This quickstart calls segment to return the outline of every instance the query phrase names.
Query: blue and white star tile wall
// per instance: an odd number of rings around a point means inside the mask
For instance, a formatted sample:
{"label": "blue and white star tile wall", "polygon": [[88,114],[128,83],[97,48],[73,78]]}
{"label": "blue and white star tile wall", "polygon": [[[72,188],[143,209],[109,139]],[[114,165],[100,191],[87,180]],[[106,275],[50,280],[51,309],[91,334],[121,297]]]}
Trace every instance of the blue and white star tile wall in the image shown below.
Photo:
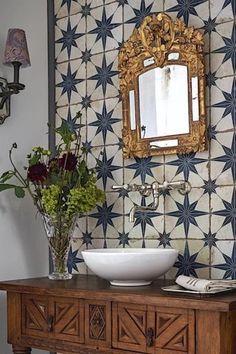
{"label": "blue and white star tile wall", "polygon": [[[222,278],[236,278],[235,270],[236,254],[236,193],[235,189],[236,171],[236,80],[236,31],[235,26],[236,4],[233,0],[55,0],[56,98],[57,116],[71,121],[73,126],[73,118],[78,110],[82,109],[84,125],[82,129],[84,145],[88,151],[88,163],[97,169],[98,185],[105,190],[107,198],[105,203],[80,220],[76,232],[78,239],[73,245],[70,255],[70,266],[73,271],[87,272],[81,258],[80,251],[85,248],[110,247],[174,247],[180,250],[177,262],[167,276],[173,278],[178,274]],[[173,19],[179,17],[190,26],[196,26],[205,34],[206,92],[207,118],[209,145],[207,151],[185,155],[171,155],[140,159],[122,159],[122,117],[118,75],[118,52],[120,47],[147,14],[165,10]],[[193,188],[189,195],[183,196],[175,191],[161,195],[158,210],[145,213],[137,212],[134,224],[129,222],[129,212],[134,203],[145,205],[151,203],[150,198],[141,198],[137,193],[117,192],[112,191],[112,185],[121,185],[125,183],[151,183],[155,180],[161,183],[165,180],[175,181],[183,178],[191,182]]]}

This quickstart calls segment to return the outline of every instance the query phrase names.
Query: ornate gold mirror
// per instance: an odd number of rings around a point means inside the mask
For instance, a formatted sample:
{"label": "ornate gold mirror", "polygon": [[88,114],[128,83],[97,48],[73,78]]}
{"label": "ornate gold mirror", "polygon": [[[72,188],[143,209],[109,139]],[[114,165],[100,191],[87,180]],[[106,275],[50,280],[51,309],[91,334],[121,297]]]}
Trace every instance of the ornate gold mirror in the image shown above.
{"label": "ornate gold mirror", "polygon": [[177,153],[185,153],[201,151],[206,148],[205,132],[206,128],[205,118],[205,89],[203,53],[203,35],[197,30],[192,27],[188,27],[180,20],[173,21],[166,13],[159,13],[146,17],[140,27],[136,29],[121,49],[119,55],[120,86],[123,104],[123,137],[124,147],[123,151],[125,157],[141,157]]}

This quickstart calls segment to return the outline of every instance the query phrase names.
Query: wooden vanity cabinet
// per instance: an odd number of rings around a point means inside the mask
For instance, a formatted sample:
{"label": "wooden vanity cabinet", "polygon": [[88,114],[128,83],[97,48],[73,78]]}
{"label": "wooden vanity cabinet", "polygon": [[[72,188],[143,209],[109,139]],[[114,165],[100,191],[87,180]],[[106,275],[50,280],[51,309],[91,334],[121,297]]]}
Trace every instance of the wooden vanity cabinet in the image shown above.
{"label": "wooden vanity cabinet", "polygon": [[0,290],[7,290],[8,324],[8,342],[12,345],[14,354],[30,354],[32,347],[60,353],[97,354],[129,354],[236,354],[236,295],[231,294],[205,298],[169,295],[163,292],[160,287],[168,284],[158,280],[151,286],[139,288],[127,288],[111,287],[108,282],[93,276],[78,275],[67,281],[54,281],[43,278],[4,282],[0,282]]}

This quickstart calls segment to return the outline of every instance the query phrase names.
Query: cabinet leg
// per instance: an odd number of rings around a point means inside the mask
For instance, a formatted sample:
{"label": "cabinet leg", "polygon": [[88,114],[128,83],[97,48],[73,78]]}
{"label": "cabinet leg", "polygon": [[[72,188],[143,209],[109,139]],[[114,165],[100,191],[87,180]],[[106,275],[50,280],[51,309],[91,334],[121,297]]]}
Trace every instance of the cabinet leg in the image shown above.
{"label": "cabinet leg", "polygon": [[29,347],[22,347],[13,345],[12,348],[13,353],[16,354],[31,354],[31,348]]}

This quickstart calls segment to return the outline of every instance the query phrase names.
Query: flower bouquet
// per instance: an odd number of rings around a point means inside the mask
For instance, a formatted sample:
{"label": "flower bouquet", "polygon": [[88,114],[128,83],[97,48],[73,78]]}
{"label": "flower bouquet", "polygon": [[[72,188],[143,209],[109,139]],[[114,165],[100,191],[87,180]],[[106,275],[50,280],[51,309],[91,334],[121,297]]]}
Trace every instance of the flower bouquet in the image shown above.
{"label": "flower bouquet", "polygon": [[[36,207],[42,217],[44,226],[49,243],[53,264],[52,272],[48,275],[50,279],[70,279],[72,275],[68,273],[67,266],[67,259],[72,235],[77,217],[93,209],[97,203],[104,201],[104,192],[97,188],[96,183],[97,182],[94,169],[89,169],[86,162],[87,156],[87,151],[83,148],[81,138],[81,113],[77,113],[73,121],[78,128],[76,129],[67,121],[62,119],[61,126],[54,130],[59,137],[58,143],[55,147],[55,151],[51,151],[40,147],[34,147],[31,152],[27,157],[28,164],[24,168],[26,172],[24,176],[15,165],[12,158],[12,151],[17,148],[17,143],[13,144],[9,152],[9,156],[12,167],[12,169],[3,173],[0,178],[0,191],[9,189],[13,189],[18,198],[24,197],[26,191],[31,196]],[[14,185],[8,182],[14,177]],[[79,118],[79,124],[76,123]]]}

